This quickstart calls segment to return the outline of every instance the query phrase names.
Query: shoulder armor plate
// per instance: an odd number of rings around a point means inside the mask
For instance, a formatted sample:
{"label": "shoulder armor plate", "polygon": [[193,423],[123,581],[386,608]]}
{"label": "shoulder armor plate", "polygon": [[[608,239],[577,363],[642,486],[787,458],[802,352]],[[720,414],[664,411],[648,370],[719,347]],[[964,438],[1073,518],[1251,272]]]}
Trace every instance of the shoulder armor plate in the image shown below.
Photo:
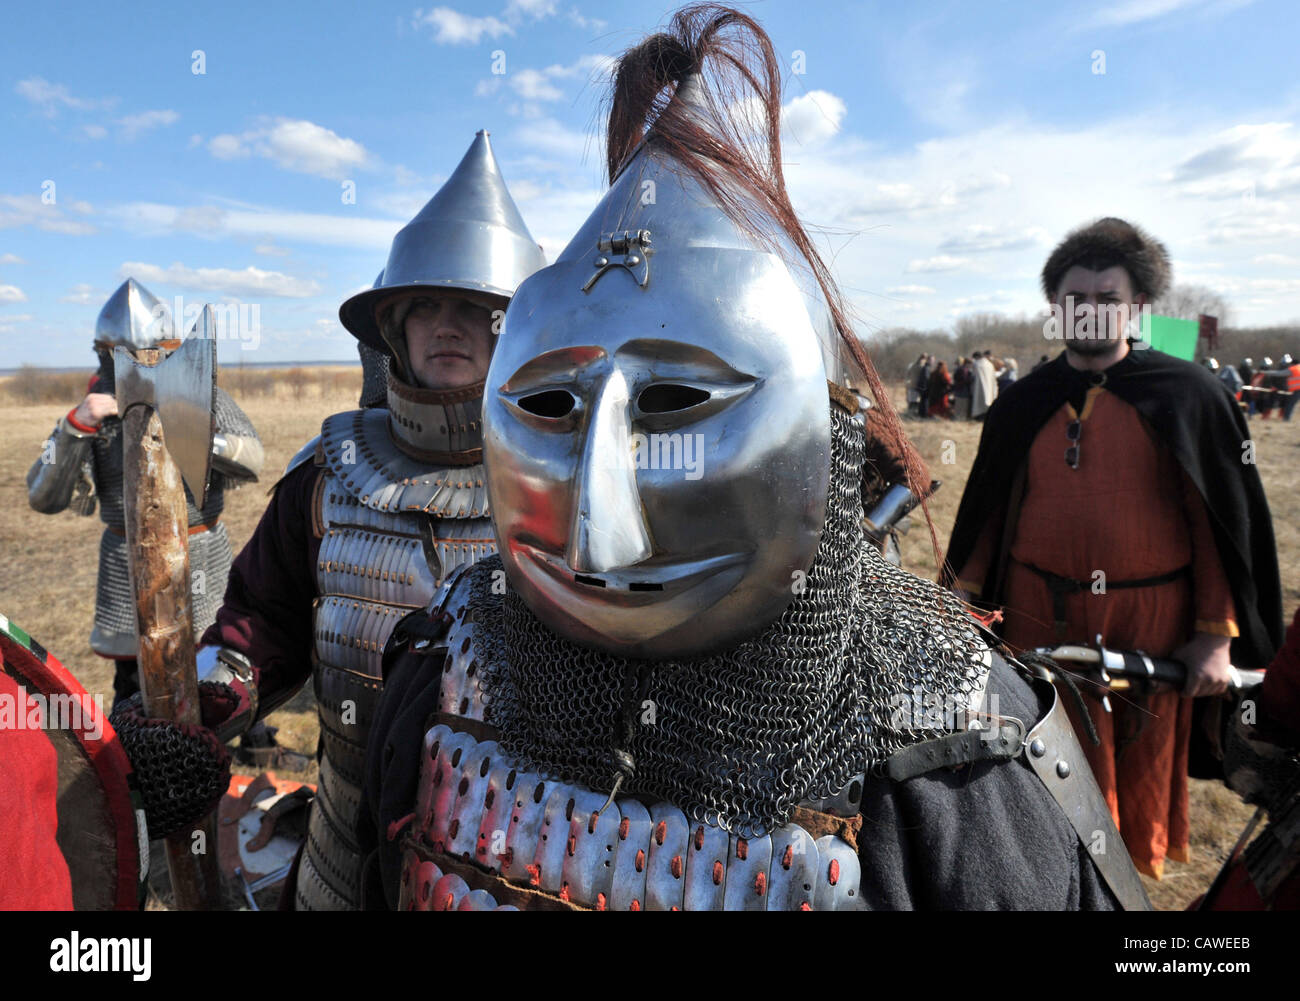
{"label": "shoulder armor plate", "polygon": [[321,440],[321,436],[317,435],[300,448],[290,460],[281,476],[286,476],[294,470],[305,463],[313,457]]}
{"label": "shoulder armor plate", "polygon": [[395,513],[419,511],[445,518],[479,518],[488,515],[488,503],[483,464],[462,467],[434,466],[413,459],[399,449],[389,430],[389,411],[375,408],[336,414],[326,419],[321,429],[326,463],[342,485],[364,505],[374,510]]}

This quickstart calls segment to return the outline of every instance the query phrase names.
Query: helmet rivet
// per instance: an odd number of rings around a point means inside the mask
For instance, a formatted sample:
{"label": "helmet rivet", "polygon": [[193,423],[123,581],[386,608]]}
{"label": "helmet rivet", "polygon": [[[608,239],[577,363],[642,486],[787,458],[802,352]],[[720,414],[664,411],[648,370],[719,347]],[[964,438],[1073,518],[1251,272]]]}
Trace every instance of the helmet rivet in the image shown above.
{"label": "helmet rivet", "polygon": [[628,256],[626,260],[628,265],[633,266],[639,265],[641,261],[640,257],[634,254],[629,256]]}
{"label": "helmet rivet", "polygon": [[1068,778],[1071,772],[1070,764],[1062,759],[1056,763],[1056,771],[1059,777],[1063,779]]}
{"label": "helmet rivet", "polygon": [[1040,739],[1034,739],[1030,745],[1030,752],[1036,757],[1042,757],[1046,751],[1045,743]]}
{"label": "helmet rivet", "polygon": [[599,256],[593,261],[595,267],[602,268],[609,264],[609,259],[603,256]]}

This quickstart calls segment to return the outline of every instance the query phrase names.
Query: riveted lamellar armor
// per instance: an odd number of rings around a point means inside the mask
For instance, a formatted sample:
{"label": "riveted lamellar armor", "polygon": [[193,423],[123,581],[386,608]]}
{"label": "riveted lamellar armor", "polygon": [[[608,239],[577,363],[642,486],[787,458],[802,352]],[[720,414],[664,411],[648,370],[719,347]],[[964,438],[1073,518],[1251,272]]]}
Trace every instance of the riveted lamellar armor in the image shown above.
{"label": "riveted lamellar armor", "polygon": [[[383,334],[376,313],[403,296],[446,289],[506,302],[519,284],[545,262],[506,187],[486,133],[481,131],[446,183],[394,239],[387,262],[372,288],[345,301],[339,320],[359,340],[364,359],[371,348],[393,363],[387,375],[387,406],[334,415],[324,422],[316,459],[323,468],[317,506],[321,531],[315,615],[315,688],[321,714],[321,783],[298,882],[297,905],[303,910],[359,907],[361,860],[356,835],[365,747],[381,690],[381,653],[398,620],[427,604],[439,585],[455,570],[497,551],[488,506],[482,447],[482,382],[455,390],[427,390],[410,385],[404,330],[390,315]],[[376,366],[369,367],[361,406],[370,406]]]}
{"label": "riveted lamellar armor", "polygon": [[325,420],[317,452],[322,469],[316,507],[322,538],[318,561],[314,635],[315,692],[321,716],[320,786],[309,824],[309,837],[296,889],[299,909],[338,909],[359,907],[360,854],[355,839],[366,742],[382,688],[380,656],[396,624],[413,610],[425,607],[448,574],[496,551],[481,461],[480,386],[444,392],[413,389],[390,376],[387,407],[336,414]]}

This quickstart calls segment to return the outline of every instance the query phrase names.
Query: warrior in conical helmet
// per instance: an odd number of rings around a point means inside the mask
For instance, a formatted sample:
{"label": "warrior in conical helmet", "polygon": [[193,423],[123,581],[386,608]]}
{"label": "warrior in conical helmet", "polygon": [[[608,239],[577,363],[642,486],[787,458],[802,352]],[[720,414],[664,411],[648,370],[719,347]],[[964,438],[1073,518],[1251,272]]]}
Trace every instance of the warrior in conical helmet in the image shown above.
{"label": "warrior in conical helmet", "polygon": [[[94,345],[100,364],[84,399],[60,420],[27,477],[29,501],[34,510],[50,515],[68,509],[89,517],[98,508],[105,527],[101,540],[94,623],[90,643],[96,653],[115,662],[114,701],[119,702],[138,691],[136,605],[130,582],[123,502],[123,443],[115,396],[113,350],[119,345],[133,350],[163,346],[176,337],[166,306],[132,277],[127,279],[106,302],[96,322]],[[188,541],[192,580],[203,583],[192,594],[195,631],[200,633],[213,623],[231,566],[232,553],[225,524],[221,521],[225,489],[256,480],[263,464],[263,448],[253,424],[224,390],[216,388],[212,478],[201,510],[187,491],[190,535]]]}
{"label": "warrior in conical helmet", "polygon": [[[960,602],[890,564],[864,539],[860,483],[865,424],[848,379],[864,379],[888,415],[888,400],[849,327],[834,284],[790,206],[781,173],[779,75],[771,41],[747,15],[712,5],[688,8],[618,62],[608,135],[610,189],[557,261],[520,285],[486,381],[484,449],[499,554],[456,573],[424,611],[402,621],[385,657],[386,686],[367,756],[367,905],[412,909],[612,909],[1107,908],[1147,904],[1051,687],[1037,687],[986,642]],[[756,142],[746,143],[735,108],[758,108]],[[1080,842],[1099,833],[1109,847],[1095,862]]]}
{"label": "warrior in conical helmet", "polygon": [[228,685],[223,707],[204,720],[225,740],[286,701],[310,678],[320,713],[320,782],[308,819],[308,836],[290,883],[297,909],[348,909],[358,906],[361,865],[356,829],[366,737],[381,690],[380,653],[399,619],[426,605],[449,574],[495,551],[482,460],[481,401],[484,379],[504,309],[519,283],[545,263],[505,185],[486,132],[480,131],[457,168],[426,206],[395,236],[384,271],[373,287],[343,302],[339,319],[367,350],[384,354],[387,366],[368,366],[367,376],[386,369],[386,405],[375,407],[364,389],[361,409],[332,415],[323,422],[321,433],[292,459],[256,531],[234,564],[224,602],[199,651],[199,677]]}

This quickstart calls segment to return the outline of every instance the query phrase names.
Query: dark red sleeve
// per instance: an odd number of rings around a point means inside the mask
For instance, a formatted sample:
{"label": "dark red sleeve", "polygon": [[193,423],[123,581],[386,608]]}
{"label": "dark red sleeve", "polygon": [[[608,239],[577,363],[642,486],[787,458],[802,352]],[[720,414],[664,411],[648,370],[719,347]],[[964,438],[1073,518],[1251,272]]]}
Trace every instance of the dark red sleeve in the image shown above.
{"label": "dark red sleeve", "polygon": [[287,700],[311,675],[313,604],[316,590],[314,570],[321,543],[313,528],[313,495],[320,472],[310,461],[287,474],[276,487],[257,529],[233,563],[223,602],[216,619],[202,637],[202,645],[221,645],[242,652],[259,672],[259,694],[264,712]]}
{"label": "dark red sleeve", "polygon": [[1261,715],[1266,728],[1286,743],[1300,742],[1300,608],[1299,607],[1287,632],[1283,645],[1267,669],[1260,696]]}
{"label": "dark red sleeve", "polygon": [[[0,797],[5,819],[3,835],[0,839],[0,911],[25,910],[71,910],[73,906],[69,870],[56,840],[58,777],[58,756],[45,731],[39,728],[14,727],[0,735]],[[14,706],[14,712],[27,716],[27,695],[8,674],[0,670],[0,697]]]}

